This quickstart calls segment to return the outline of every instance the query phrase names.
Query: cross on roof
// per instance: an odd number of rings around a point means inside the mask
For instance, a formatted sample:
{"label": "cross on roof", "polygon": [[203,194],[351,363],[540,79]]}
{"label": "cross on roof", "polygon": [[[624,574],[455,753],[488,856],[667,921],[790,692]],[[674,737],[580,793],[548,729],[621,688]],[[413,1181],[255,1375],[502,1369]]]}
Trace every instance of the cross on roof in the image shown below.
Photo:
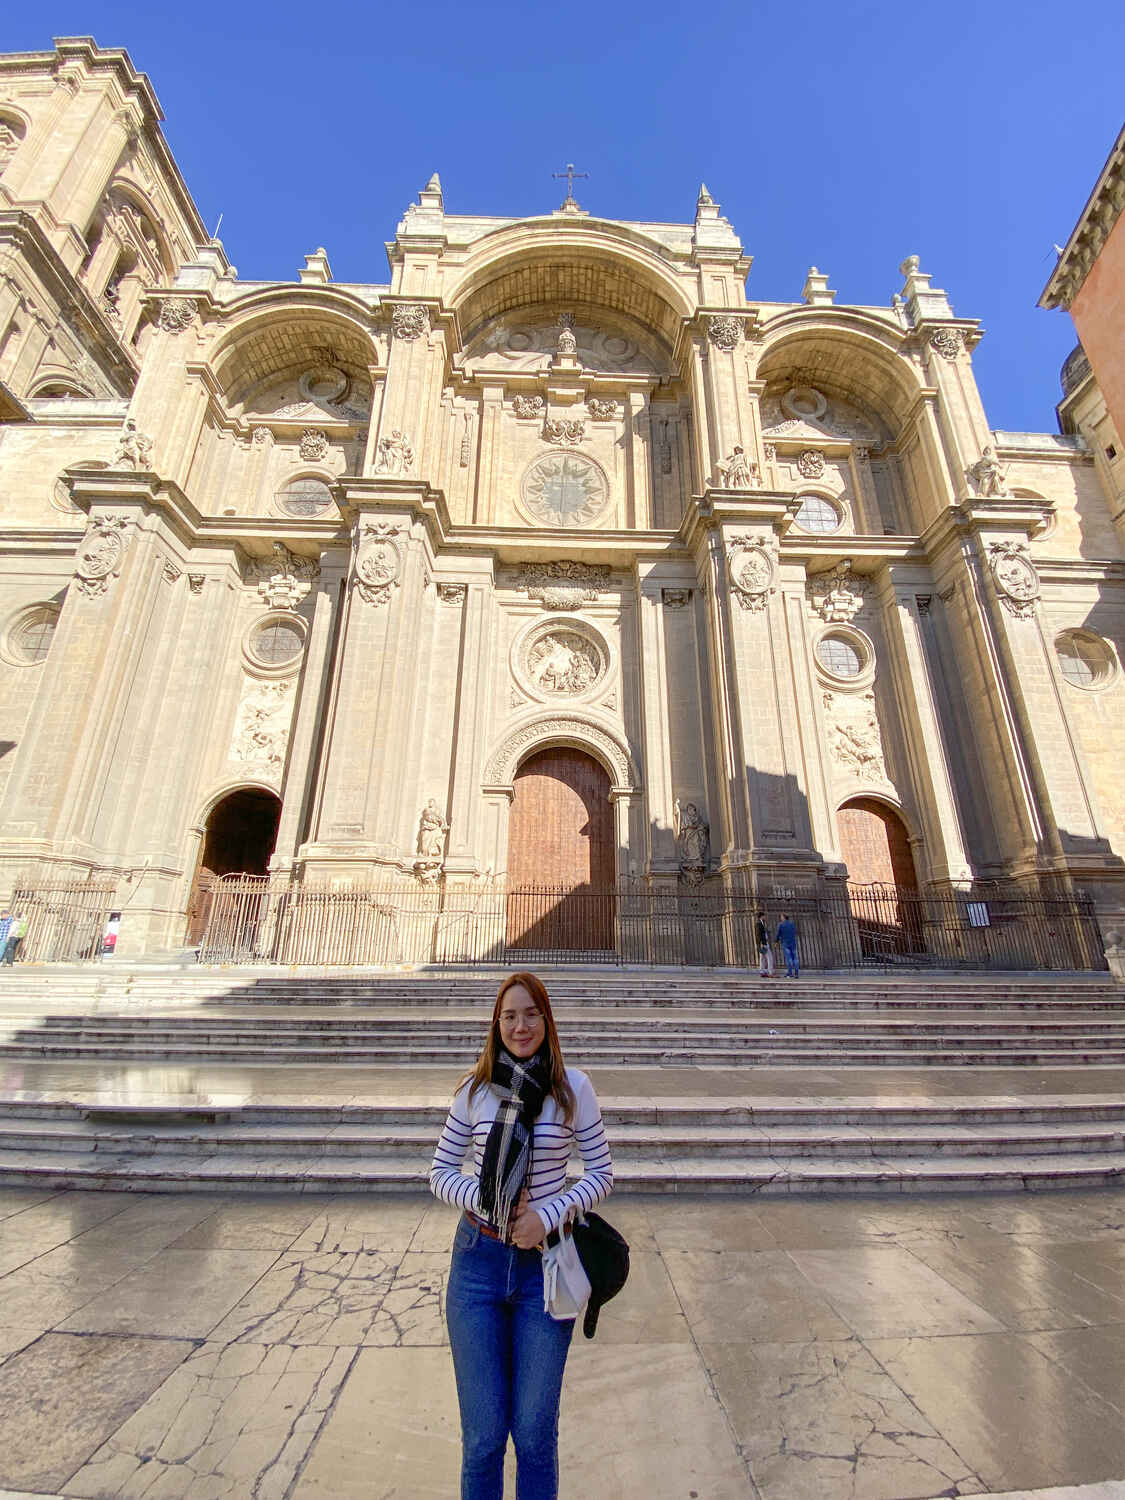
{"label": "cross on roof", "polygon": [[573,183],[575,178],[589,178],[589,172],[576,172],[573,163],[568,163],[564,171],[557,171],[552,174],[554,178],[559,179],[566,178],[568,183],[566,199],[563,206],[565,207],[571,204],[577,205],[573,195]]}

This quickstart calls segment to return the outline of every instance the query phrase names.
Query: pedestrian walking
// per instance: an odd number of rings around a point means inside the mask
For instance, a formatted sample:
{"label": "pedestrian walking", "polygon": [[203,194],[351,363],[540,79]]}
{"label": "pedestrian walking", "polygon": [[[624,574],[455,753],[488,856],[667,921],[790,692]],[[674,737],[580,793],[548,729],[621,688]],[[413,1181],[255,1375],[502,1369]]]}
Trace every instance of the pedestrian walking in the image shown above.
{"label": "pedestrian walking", "polygon": [[[585,1073],[565,1066],[546,988],[536,975],[520,972],[501,983],[481,1056],[455,1092],[433,1159],[430,1181],[435,1196],[464,1210],[454,1238],[446,1300],[446,1315],[460,1410],[462,1441],[461,1500],[502,1500],[504,1455],[510,1434],[516,1451],[518,1500],[558,1500],[558,1415],[563,1373],[574,1326],[573,1319],[558,1321],[545,1310],[542,1247],[566,1233],[571,1218],[605,1199],[612,1185],[612,1164],[595,1092]],[[583,1176],[566,1188],[567,1163],[575,1143],[583,1161]],[[471,1172],[462,1169],[471,1151]]]}
{"label": "pedestrian walking", "polygon": [[756,915],[755,927],[756,943],[760,961],[760,977],[772,977],[774,970],[774,958],[763,914],[759,909]]}
{"label": "pedestrian walking", "polygon": [[787,914],[783,914],[777,930],[776,938],[781,947],[785,960],[787,977],[795,978],[799,976],[799,964],[797,952],[797,929],[795,921]]}
{"label": "pedestrian walking", "polygon": [[8,925],[0,963],[9,966],[13,965],[19,948],[26,934],[28,923],[26,918],[20,913],[16,913],[10,920]]}

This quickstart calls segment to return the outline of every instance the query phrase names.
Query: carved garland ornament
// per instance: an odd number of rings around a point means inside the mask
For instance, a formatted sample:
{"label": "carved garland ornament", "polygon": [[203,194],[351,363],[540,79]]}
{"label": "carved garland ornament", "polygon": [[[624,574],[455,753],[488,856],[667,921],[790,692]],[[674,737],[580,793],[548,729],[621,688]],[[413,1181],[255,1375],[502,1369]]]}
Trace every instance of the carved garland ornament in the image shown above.
{"label": "carved garland ornament", "polygon": [[727,569],[732,591],[740,606],[746,610],[758,612],[766,609],[770,596],[776,592],[776,563],[773,554],[777,541],[771,536],[746,534],[733,536],[727,557]]}
{"label": "carved garland ornament", "polygon": [[808,579],[806,588],[808,601],[814,612],[828,623],[849,623],[862,607],[868,581],[851,571],[851,559],[845,559],[833,568]]}
{"label": "carved garland ornament", "polygon": [[536,419],[543,415],[545,407],[544,398],[540,395],[520,395],[513,397],[513,413],[519,419]]}
{"label": "carved garland ornament", "polygon": [[585,436],[585,423],[581,420],[555,419],[549,418],[544,421],[543,436],[548,442],[558,445],[572,446],[581,443]]}
{"label": "carved garland ornament", "polygon": [[727,314],[710,316],[708,324],[708,336],[712,344],[723,351],[732,352],[743,337],[743,320],[736,316]]}
{"label": "carved garland ornament", "polygon": [[615,739],[594,723],[579,717],[556,717],[537,720],[514,731],[491,756],[486,766],[484,780],[487,785],[497,786],[511,784],[521,750],[541,744],[564,743],[600,751],[602,758],[611,766],[616,789],[631,791],[635,788],[635,777],[627,752]]}
{"label": "carved garland ornament", "polygon": [[1032,618],[1040,593],[1040,582],[1038,574],[1030,559],[1027,546],[1017,542],[1001,542],[990,545],[990,568],[1000,602],[1016,618]]}
{"label": "carved garland ornament", "polygon": [[797,469],[802,476],[808,479],[818,479],[824,476],[825,468],[825,459],[823,454],[813,449],[806,449],[799,454],[796,461]]}
{"label": "carved garland ornament", "polygon": [[157,322],[161,331],[175,335],[190,327],[195,317],[195,305],[193,301],[179,298],[164,298],[161,304]]}
{"label": "carved garland ornament", "polygon": [[930,344],[942,358],[952,361],[956,359],[962,348],[962,336],[958,329],[942,328],[931,333]]}
{"label": "carved garland ornament", "polygon": [[88,597],[97,597],[106,593],[113,578],[118,575],[127,547],[126,534],[130,526],[130,518],[124,515],[105,515],[90,524],[76,555],[75,577],[78,590]]}
{"label": "carved garland ornament", "polygon": [[376,607],[388,604],[393,590],[401,583],[402,555],[400,536],[403,528],[386,523],[365,523],[356,528],[354,536],[355,558],[353,586],[364,602]]}
{"label": "carved garland ornament", "polygon": [[531,599],[539,600],[546,609],[575,609],[585,602],[597,600],[610,585],[611,567],[604,564],[588,564],[567,560],[553,562],[525,564],[521,570],[518,587],[524,590]]}
{"label": "carved garland ornament", "polygon": [[319,561],[293,554],[282,542],[273,542],[271,555],[267,558],[253,559],[246,571],[246,582],[257,585],[257,592],[268,609],[292,611],[307,595],[320,572]]}
{"label": "carved garland ornament", "polygon": [[323,430],[310,428],[304,430],[301,436],[298,450],[300,459],[307,462],[318,462],[326,458],[329,452],[329,440],[327,435]]}
{"label": "carved garland ornament", "polygon": [[609,421],[617,415],[618,407],[616,402],[610,399],[591,398],[586,404],[586,409],[591,420],[598,421]]}
{"label": "carved garland ornament", "polygon": [[426,306],[419,304],[399,304],[394,307],[392,314],[392,332],[394,338],[409,342],[429,333],[431,325],[429,311]]}

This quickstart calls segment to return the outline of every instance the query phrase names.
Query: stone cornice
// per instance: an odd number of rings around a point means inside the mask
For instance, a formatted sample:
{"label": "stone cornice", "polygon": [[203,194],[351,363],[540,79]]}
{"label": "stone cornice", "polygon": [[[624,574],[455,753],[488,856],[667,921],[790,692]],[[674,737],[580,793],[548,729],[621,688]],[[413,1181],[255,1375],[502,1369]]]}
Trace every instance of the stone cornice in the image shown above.
{"label": "stone cornice", "polygon": [[1052,309],[1060,306],[1069,309],[1125,206],[1125,126],[1114,145],[1039,301],[1040,308]]}

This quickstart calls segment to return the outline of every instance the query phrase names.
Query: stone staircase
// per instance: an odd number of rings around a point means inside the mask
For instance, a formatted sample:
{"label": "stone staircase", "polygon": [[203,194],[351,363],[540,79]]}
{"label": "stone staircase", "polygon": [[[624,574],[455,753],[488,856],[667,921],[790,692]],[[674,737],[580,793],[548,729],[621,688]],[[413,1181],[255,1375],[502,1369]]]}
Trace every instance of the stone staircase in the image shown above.
{"label": "stone staircase", "polygon": [[[1125,1176],[1125,993],[1107,976],[815,976],[787,982],[727,971],[561,971],[545,974],[569,1060],[595,1073],[612,1142],[618,1189],[768,1193],[1095,1185]],[[26,967],[0,982],[0,1183],[158,1190],[398,1191],[422,1186],[453,1078],[471,1062],[495,994],[496,976],[59,969]],[[839,1082],[858,1070],[867,1092],[844,1094]],[[997,1094],[994,1069],[1013,1079]]]}

